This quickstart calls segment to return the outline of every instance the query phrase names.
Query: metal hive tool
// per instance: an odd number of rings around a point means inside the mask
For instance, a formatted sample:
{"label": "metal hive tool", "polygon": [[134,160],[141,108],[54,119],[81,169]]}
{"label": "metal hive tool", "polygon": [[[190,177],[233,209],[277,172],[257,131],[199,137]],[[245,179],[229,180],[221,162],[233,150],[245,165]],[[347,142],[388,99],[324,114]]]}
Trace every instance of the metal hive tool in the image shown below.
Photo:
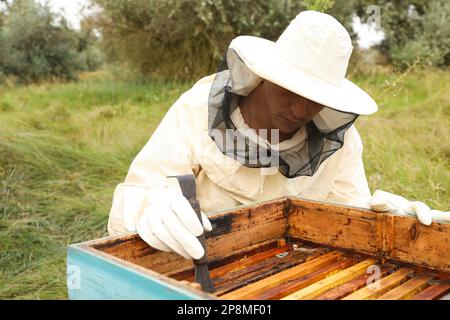
{"label": "metal hive tool", "polygon": [[[201,259],[195,260],[194,258],[195,272],[195,282],[199,283],[203,290],[210,293],[214,291],[214,286],[210,276],[207,263],[208,263],[207,250],[205,242],[205,233],[201,233],[203,234],[197,237],[201,244],[204,249],[205,253]],[[183,195],[189,202],[196,213],[201,224],[202,220],[199,201],[196,198],[196,192],[195,175],[179,175],[177,176],[169,176],[172,178],[176,178],[178,181]]]}

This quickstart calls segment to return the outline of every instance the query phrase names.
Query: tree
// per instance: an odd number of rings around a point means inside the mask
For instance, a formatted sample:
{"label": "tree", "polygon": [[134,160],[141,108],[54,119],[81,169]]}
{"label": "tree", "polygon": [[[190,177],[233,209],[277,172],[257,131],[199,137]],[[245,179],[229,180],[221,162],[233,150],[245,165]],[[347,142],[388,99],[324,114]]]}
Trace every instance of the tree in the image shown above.
{"label": "tree", "polygon": [[[416,62],[441,66],[449,65],[450,61],[450,29],[447,24],[450,18],[450,3],[445,0],[435,0],[431,1],[421,0],[410,1],[404,0],[388,1],[390,0],[381,0],[376,2],[380,9],[381,15],[380,19],[381,25],[381,30],[385,33],[385,38],[378,47],[380,51],[386,54],[392,63],[399,68],[405,68]],[[367,18],[366,7],[374,2],[367,0],[359,0],[357,4],[357,14],[364,20]]]}
{"label": "tree", "polygon": [[[310,8],[332,11],[333,0],[309,0],[305,1],[287,0],[262,0],[258,1],[248,0],[117,0],[92,0],[103,9],[95,19],[98,27],[101,31],[104,49],[110,59],[118,59],[142,73],[161,78],[177,79],[194,79],[216,71],[217,66],[231,40],[238,35],[251,35],[275,41],[291,20],[301,11]],[[335,11],[347,23],[350,19],[350,10]],[[343,0],[337,2],[344,3]]]}
{"label": "tree", "polygon": [[5,75],[14,75],[24,82],[35,81],[46,78],[75,79],[77,71],[83,70],[84,66],[80,54],[86,50],[87,46],[80,47],[80,35],[74,30],[70,29],[64,17],[51,11],[48,5],[42,5],[32,0],[16,0],[7,6],[7,10],[3,17],[3,27],[0,34],[2,38],[0,69]]}

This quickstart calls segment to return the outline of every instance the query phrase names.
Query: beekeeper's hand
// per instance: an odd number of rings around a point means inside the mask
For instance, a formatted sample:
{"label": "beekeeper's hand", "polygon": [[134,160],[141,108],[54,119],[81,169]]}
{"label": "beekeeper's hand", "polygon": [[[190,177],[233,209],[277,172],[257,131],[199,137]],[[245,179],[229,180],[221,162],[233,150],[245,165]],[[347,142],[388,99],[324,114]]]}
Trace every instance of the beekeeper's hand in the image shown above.
{"label": "beekeeper's hand", "polygon": [[396,214],[417,216],[420,222],[425,225],[430,225],[434,221],[445,221],[450,222],[450,212],[446,212],[438,210],[432,210],[425,203],[418,201],[410,201],[401,196],[380,190],[376,190],[372,196],[369,204],[372,210],[380,212],[384,212],[388,211]]}
{"label": "beekeeper's hand", "polygon": [[208,218],[202,212],[202,224],[198,219],[197,215],[185,197],[179,191],[172,188],[154,190],[149,192],[148,197],[148,206],[139,220],[137,226],[137,231],[141,238],[151,246],[162,251],[173,251],[188,259],[200,259],[204,254],[204,250],[197,237],[201,235],[204,231],[211,231],[212,227]]}

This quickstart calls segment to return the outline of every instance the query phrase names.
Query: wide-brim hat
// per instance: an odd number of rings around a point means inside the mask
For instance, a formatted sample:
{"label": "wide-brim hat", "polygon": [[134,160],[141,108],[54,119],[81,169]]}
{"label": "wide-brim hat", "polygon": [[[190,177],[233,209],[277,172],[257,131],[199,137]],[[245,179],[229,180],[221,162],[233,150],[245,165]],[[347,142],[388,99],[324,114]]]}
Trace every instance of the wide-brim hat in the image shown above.
{"label": "wide-brim hat", "polygon": [[236,53],[248,69],[258,76],[297,94],[335,110],[363,115],[373,114],[378,108],[376,102],[362,89],[345,77],[351,53],[353,49],[350,36],[344,27],[334,18],[327,14],[314,11],[303,11],[295,17],[276,42],[253,36],[238,36],[230,44],[228,53]]}

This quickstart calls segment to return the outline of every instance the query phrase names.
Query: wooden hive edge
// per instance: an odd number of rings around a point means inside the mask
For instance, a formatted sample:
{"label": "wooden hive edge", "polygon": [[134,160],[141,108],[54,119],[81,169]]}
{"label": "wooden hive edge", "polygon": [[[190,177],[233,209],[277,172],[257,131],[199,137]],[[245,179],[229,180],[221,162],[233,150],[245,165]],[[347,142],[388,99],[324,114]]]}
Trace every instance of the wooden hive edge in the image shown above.
{"label": "wooden hive edge", "polygon": [[[432,244],[432,253],[439,249],[443,244],[438,241],[448,243],[450,235],[450,224],[434,222],[431,226],[421,226],[416,218],[396,215],[389,213],[378,213],[367,209],[328,203],[295,197],[281,197],[276,199],[253,204],[245,205],[235,208],[218,212],[211,216],[212,220],[228,217],[250,217],[256,212],[276,207],[282,220],[284,213],[285,225],[275,234],[283,236],[288,240],[293,239],[320,246],[324,246],[358,254],[365,257],[375,258],[407,267],[416,267],[430,269],[439,273],[445,278],[450,270],[448,253],[443,257],[437,257],[433,255],[417,256],[417,252],[431,252],[422,246],[423,239],[437,239]],[[119,246],[123,246],[125,250],[129,244],[143,242],[135,232],[123,235],[92,240],[70,246],[68,250],[79,250],[120,265],[124,267],[177,288],[207,299],[215,299],[219,297],[204,293],[188,283],[173,279],[162,274],[127,260],[142,256],[147,256],[157,251],[144,243],[128,256],[115,256],[111,253]],[[327,214],[333,213],[343,225],[342,234],[335,234],[331,228],[324,228],[321,234],[309,234],[306,238],[291,225],[292,220],[302,214],[310,214],[317,213],[311,223],[316,223]],[[367,240],[353,241],[354,233],[349,232],[350,228],[345,229],[345,223],[356,225],[362,230],[367,230]],[[209,235],[209,240],[218,239],[227,232]],[[403,240],[401,236],[406,234],[411,238]],[[410,252],[407,246],[408,241],[412,243]],[[348,236],[346,242],[338,241]],[[237,228],[234,232],[243,231]]]}
{"label": "wooden hive edge", "polygon": [[415,217],[397,215],[392,213],[386,212],[381,213],[362,208],[327,203],[299,198],[291,197],[287,199],[289,204],[288,217],[287,236],[315,243],[340,249],[347,249],[374,255],[388,260],[411,264],[444,272],[450,272],[450,252],[448,248],[450,244],[450,223],[434,222],[429,226],[422,225]]}

